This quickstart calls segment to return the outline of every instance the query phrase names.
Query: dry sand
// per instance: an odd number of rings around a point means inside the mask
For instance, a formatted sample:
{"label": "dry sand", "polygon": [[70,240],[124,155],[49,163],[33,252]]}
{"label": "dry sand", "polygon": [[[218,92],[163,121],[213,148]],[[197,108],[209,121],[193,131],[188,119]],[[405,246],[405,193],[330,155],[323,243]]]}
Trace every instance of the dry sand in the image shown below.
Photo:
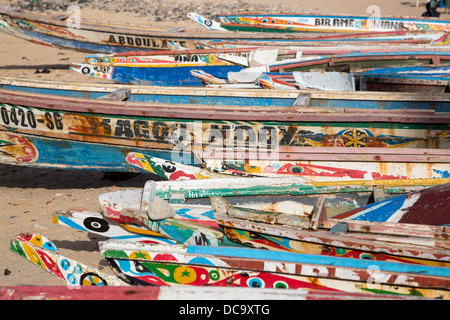
{"label": "dry sand", "polygon": [[[89,172],[39,169],[4,165],[0,166],[0,286],[33,285],[66,285],[62,281],[10,251],[9,242],[13,236],[25,232],[42,234],[52,240],[63,255],[76,259],[93,267],[101,267],[105,273],[112,273],[98,251],[98,241],[105,240],[99,237],[53,224],[51,216],[55,211],[78,207],[83,207],[91,211],[100,211],[98,196],[103,193],[128,188],[142,188],[145,182],[151,176],[139,175],[127,180],[115,181],[104,179],[103,172]],[[51,69],[49,74],[33,73],[44,64],[58,64],[63,66],[75,62],[84,61],[85,53],[49,47],[31,43],[0,33],[0,75],[39,79],[87,82],[91,81],[100,82],[105,80],[86,78],[79,74],[66,69]],[[420,6],[416,8],[416,1],[346,0],[333,1],[301,0],[283,0],[282,5],[290,11],[328,13],[357,14],[367,14],[367,8],[372,5],[379,5],[381,15],[419,16],[423,13],[426,0],[420,0]],[[108,11],[81,7],[82,18],[112,21],[154,24],[155,17],[144,17],[136,13]],[[159,24],[186,26],[190,28],[197,27],[194,23],[186,18],[182,21],[163,21]],[[244,1],[253,4],[257,7],[262,4],[271,5],[271,0]],[[195,4],[201,7],[215,1],[196,0]],[[0,1],[0,5],[10,5],[12,1]],[[222,4],[232,2],[221,0]]]}

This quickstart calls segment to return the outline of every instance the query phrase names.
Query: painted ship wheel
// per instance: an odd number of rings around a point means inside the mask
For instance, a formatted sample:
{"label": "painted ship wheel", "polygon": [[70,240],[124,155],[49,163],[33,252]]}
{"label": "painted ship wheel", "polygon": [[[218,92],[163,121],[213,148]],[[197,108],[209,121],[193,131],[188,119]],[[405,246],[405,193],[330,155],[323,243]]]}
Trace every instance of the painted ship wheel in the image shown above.
{"label": "painted ship wheel", "polygon": [[344,131],[341,135],[341,139],[344,147],[367,147],[368,140],[371,136],[364,130],[353,129],[349,129]]}

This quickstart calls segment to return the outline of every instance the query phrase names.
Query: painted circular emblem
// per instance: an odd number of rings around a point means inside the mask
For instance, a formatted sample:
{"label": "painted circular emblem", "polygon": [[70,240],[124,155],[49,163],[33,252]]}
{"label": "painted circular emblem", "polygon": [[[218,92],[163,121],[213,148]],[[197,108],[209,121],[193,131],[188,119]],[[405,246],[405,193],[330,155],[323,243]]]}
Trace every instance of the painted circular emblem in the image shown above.
{"label": "painted circular emblem", "polygon": [[352,128],[354,129],[348,129],[340,132],[336,135],[339,135],[343,146],[346,147],[367,147],[369,139],[369,138],[373,136],[369,131],[365,130],[356,129]]}

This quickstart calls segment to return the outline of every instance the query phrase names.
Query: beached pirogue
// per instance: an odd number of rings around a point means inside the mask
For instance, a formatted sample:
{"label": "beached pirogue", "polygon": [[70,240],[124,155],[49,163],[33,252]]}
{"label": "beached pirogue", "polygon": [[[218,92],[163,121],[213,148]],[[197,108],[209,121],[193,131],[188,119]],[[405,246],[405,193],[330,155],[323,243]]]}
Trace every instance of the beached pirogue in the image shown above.
{"label": "beached pirogue", "polygon": [[[5,163],[56,168],[113,171],[147,171],[124,162],[125,155],[132,152],[196,166],[200,164],[212,171],[229,174],[264,176],[285,175],[301,176],[315,181],[332,180],[414,178],[444,178],[449,176],[449,128],[448,97],[417,94],[389,95],[382,93],[371,93],[360,101],[357,92],[326,94],[307,91],[294,93],[289,90],[282,93],[295,101],[292,105],[275,107],[254,105],[186,104],[165,104],[135,101],[125,92],[121,95],[108,94],[114,87],[92,90],[74,90],[64,86],[34,87],[27,83],[10,82],[0,92],[0,109],[1,161]],[[216,91],[203,91],[200,95],[220,97],[230,92],[222,89],[220,94]],[[62,95],[88,95],[97,91],[95,100]],[[243,91],[239,94],[259,99],[259,92]],[[261,94],[275,98],[279,92],[260,90]],[[146,100],[145,94],[154,89],[145,89],[135,100]],[[105,92],[104,97],[98,97],[98,92]],[[182,89],[178,95],[187,94]],[[236,92],[228,96],[237,96]],[[202,161],[195,161],[194,156]],[[25,91],[45,92],[31,93]]]}
{"label": "beached pirogue", "polygon": [[[206,216],[207,206],[193,206],[163,202],[167,191],[174,203],[177,186],[181,190],[186,182],[148,182],[155,189],[129,190],[100,195],[104,214],[74,211],[54,214],[55,223],[113,238],[100,243],[100,250],[116,274],[112,276],[61,255],[53,243],[43,236],[24,233],[11,240],[11,249],[37,265],[72,285],[147,285],[170,286],[176,285],[201,286],[300,289],[361,294],[388,294],[445,299],[450,299],[448,261],[449,257],[447,204],[449,199],[449,183],[430,187],[381,201],[331,217],[327,217],[327,209],[321,197],[310,212],[300,202],[283,207],[283,202],[267,203],[259,195],[256,202],[230,206],[223,198],[211,197],[214,218]],[[214,194],[227,197],[231,201],[239,195],[264,194],[257,190],[266,190],[266,195],[285,194],[289,183],[286,179],[279,179],[271,185],[263,178],[242,178],[253,186],[226,182],[217,180],[222,187],[204,189],[195,183],[207,181],[202,179],[188,181],[191,187],[185,196],[204,197]],[[225,246],[230,234],[224,221],[224,216],[230,221],[241,221],[258,228],[259,235],[250,230],[248,240]],[[173,209],[172,217],[151,220],[157,208]],[[298,193],[318,193],[310,186],[303,184],[297,186]],[[161,239],[171,240],[182,233],[191,235],[183,240],[164,244]],[[280,241],[294,232],[297,238],[304,234],[303,240]],[[116,240],[116,236],[122,237],[126,231],[136,239]],[[208,241],[214,233],[223,234],[213,243]],[[272,235],[268,229],[278,229],[282,234]],[[269,245],[271,237],[280,240],[276,245]],[[111,227],[122,226],[123,230],[116,233]],[[392,208],[388,210],[375,211],[375,207]],[[243,246],[244,243],[269,251]],[[189,231],[195,225],[199,226],[195,232]],[[292,181],[289,190],[295,194]],[[387,187],[386,190],[395,191],[395,187]],[[368,182],[366,193],[372,188]],[[234,224],[234,230],[243,226]],[[329,193],[332,197],[337,198],[336,193]],[[270,221],[263,229],[264,221]],[[261,188],[268,185],[272,188]],[[163,232],[158,235],[152,232]]]}
{"label": "beached pirogue", "polygon": [[418,66],[427,66],[436,67],[448,65],[450,58],[450,50],[445,47],[435,47],[419,48],[413,47],[386,49],[382,50],[374,48],[363,52],[356,51],[340,54],[309,55],[304,53],[298,48],[263,48],[209,49],[183,50],[117,53],[109,55],[100,54],[87,56],[84,63],[72,63],[71,69],[85,75],[105,79],[110,79],[120,83],[172,86],[200,86],[203,82],[190,74],[194,71],[199,70],[218,79],[218,83],[223,82],[229,78],[228,73],[238,74],[234,77],[243,77],[247,74],[260,74],[264,72],[269,72],[282,74],[298,71],[304,72],[317,71],[342,71],[357,73],[381,67]]}
{"label": "beached pirogue", "polygon": [[166,28],[138,25],[111,23],[80,19],[73,11],[63,15],[55,16],[50,16],[23,11],[15,8],[0,7],[0,30],[7,33],[32,42],[59,47],[98,53],[106,53],[141,50],[168,50],[172,43],[178,46],[190,49],[197,49],[197,41],[217,41],[242,40],[254,42],[267,41],[278,43],[286,41],[302,43],[306,42],[329,41],[368,41],[395,42],[414,39],[420,42],[440,42],[445,41],[446,36],[445,32],[413,32],[407,31],[367,32],[359,34],[302,34],[285,36],[271,33],[267,34],[259,32],[251,33],[219,32],[211,31],[207,32],[195,30],[186,30],[182,27]]}
{"label": "beached pirogue", "polygon": [[379,16],[375,8],[372,16],[342,15],[326,15],[311,13],[306,14],[284,13],[255,13],[217,14],[218,21],[211,20],[191,12],[188,16],[209,30],[258,31],[284,33],[303,32],[352,32],[354,33],[372,31],[377,32],[402,30],[421,31],[444,31],[446,32],[450,30],[450,20],[424,17]]}

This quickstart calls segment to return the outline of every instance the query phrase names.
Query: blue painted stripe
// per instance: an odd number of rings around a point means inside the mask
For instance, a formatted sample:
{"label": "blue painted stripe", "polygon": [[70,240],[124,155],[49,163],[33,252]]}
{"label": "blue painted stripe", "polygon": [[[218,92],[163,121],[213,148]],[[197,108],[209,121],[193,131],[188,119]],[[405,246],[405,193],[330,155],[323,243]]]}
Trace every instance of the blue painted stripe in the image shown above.
{"label": "blue painted stripe", "polygon": [[[261,106],[291,106],[295,99],[291,98],[246,97],[228,96],[205,96],[158,94],[132,94],[128,101],[155,103],[197,104],[231,105],[252,106],[256,105]],[[388,110],[399,109],[405,109],[405,102],[394,100],[390,101],[366,100],[351,100],[343,98],[335,99],[313,99],[311,101],[311,106],[315,107],[346,108],[371,108]],[[39,88],[25,87],[13,85],[4,85],[2,88],[16,91],[37,93],[80,98],[90,98],[95,99],[105,94],[104,93],[84,91],[68,90],[62,90],[47,88]],[[433,108],[437,112],[450,112],[450,103],[437,101],[432,103],[421,101],[407,101],[407,109],[428,109]]]}
{"label": "blue painted stripe", "polygon": [[58,216],[58,220],[63,223],[69,227],[73,228],[73,229],[85,231],[90,231],[80,225],[69,218],[68,217]]}
{"label": "blue painted stripe", "polygon": [[[37,148],[39,155],[35,162],[30,163],[22,162],[21,165],[42,167],[60,169],[63,165],[64,169],[83,170],[118,172],[139,172],[148,173],[148,171],[129,164],[125,160],[125,156],[130,152],[136,152],[145,153],[152,156],[167,160],[172,160],[172,152],[164,150],[145,149],[141,148],[115,145],[110,145],[58,139],[53,139],[30,135],[21,134],[19,135],[25,137]],[[195,164],[193,156],[189,153],[179,159],[184,160],[184,164],[192,165]]]}
{"label": "blue painted stripe", "polygon": [[244,258],[286,262],[327,265],[337,267],[347,267],[367,269],[370,268],[379,268],[380,271],[385,271],[420,274],[434,276],[450,277],[450,268],[419,265],[381,261],[367,260],[347,258],[327,256],[296,253],[255,249],[224,247],[216,247],[188,246],[186,252],[190,254],[203,255],[212,255]]}
{"label": "blue painted stripe", "polygon": [[202,70],[218,78],[226,79],[229,72],[239,72],[244,68],[242,67],[234,65],[220,66],[215,66],[210,66],[178,67],[126,67],[118,66],[114,67],[113,73],[111,79],[117,82],[124,83],[147,85],[166,86],[204,86],[201,80],[193,76],[190,72],[193,70]]}

